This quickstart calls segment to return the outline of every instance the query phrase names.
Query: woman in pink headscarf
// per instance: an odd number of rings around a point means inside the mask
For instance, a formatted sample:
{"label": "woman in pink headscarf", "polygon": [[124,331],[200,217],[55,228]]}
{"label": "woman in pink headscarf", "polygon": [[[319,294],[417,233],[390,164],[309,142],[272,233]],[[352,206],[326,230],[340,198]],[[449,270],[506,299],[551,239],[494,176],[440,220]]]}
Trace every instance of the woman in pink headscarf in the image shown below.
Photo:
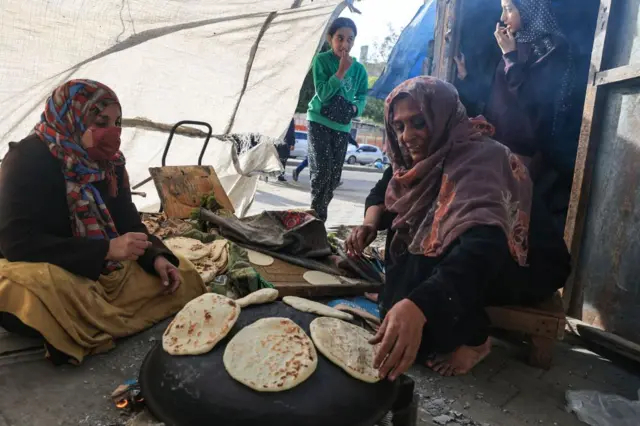
{"label": "woman in pink headscarf", "polygon": [[384,320],[373,342],[381,344],[375,362],[382,375],[394,379],[408,369],[416,359],[429,365],[443,375],[464,374],[489,354],[488,321],[484,309],[489,304],[533,304],[549,297],[564,284],[570,270],[570,259],[561,235],[554,233],[549,214],[537,202],[532,206],[532,184],[525,166],[508,148],[489,138],[493,128],[481,119],[469,120],[453,85],[430,77],[419,77],[403,83],[390,94],[386,102],[385,117],[389,154],[393,168],[376,187],[368,199],[364,225],[355,230],[346,242],[349,253],[360,253],[379,229],[389,228],[386,255],[386,283],[380,299]]}

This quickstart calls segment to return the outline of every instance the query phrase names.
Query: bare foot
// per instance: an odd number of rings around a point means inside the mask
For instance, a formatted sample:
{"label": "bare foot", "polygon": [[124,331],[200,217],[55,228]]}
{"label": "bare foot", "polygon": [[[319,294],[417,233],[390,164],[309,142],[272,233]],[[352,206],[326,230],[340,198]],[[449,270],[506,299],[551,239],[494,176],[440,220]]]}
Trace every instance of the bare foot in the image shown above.
{"label": "bare foot", "polygon": [[427,366],[431,368],[443,376],[455,376],[467,374],[474,367],[485,358],[489,355],[491,348],[491,342],[489,337],[482,345],[473,347],[471,346],[461,346],[451,353],[427,362]]}

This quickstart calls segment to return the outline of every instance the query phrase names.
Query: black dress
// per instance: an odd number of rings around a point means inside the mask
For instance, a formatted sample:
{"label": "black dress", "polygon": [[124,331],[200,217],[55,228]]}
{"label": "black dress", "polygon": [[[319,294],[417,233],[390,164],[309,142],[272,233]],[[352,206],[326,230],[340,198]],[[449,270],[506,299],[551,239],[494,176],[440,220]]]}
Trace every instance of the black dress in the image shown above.
{"label": "black dress", "polygon": [[[380,297],[381,312],[384,316],[395,303],[406,298],[414,302],[423,312],[427,320],[424,330],[418,361],[423,362],[426,356],[435,353],[447,353],[462,345],[477,346],[485,342],[488,336],[489,320],[485,312],[484,307],[512,304],[521,305],[533,305],[551,297],[555,291],[563,286],[570,273],[570,256],[562,237],[552,225],[552,218],[542,203],[534,198],[531,214],[529,244],[528,267],[521,267],[511,256],[504,233],[500,228],[492,226],[477,226],[462,234],[443,255],[434,258],[411,254],[406,251],[398,255],[392,255],[389,246],[394,234],[390,229],[394,214],[384,213],[381,229],[388,229],[386,256],[386,282]],[[365,210],[374,205],[384,204],[384,196],[393,172],[389,167],[367,198]]]}

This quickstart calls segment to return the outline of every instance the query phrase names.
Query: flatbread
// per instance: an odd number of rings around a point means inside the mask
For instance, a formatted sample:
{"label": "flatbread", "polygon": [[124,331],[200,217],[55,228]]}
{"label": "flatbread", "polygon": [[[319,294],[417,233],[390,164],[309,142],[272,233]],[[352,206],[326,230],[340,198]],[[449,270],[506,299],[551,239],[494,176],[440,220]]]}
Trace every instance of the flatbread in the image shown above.
{"label": "flatbread", "polygon": [[219,269],[216,261],[212,259],[206,257],[196,261],[192,262],[196,270],[200,275],[206,285],[207,284],[214,280],[217,277]]}
{"label": "flatbread", "polygon": [[336,277],[332,275],[323,272],[317,271],[308,271],[303,274],[303,278],[309,283],[313,285],[338,285],[342,282]]}
{"label": "flatbread", "polygon": [[312,313],[324,316],[332,317],[350,321],[354,319],[352,315],[346,312],[341,311],[328,306],[321,303],[295,296],[284,296],[282,301],[295,309],[299,310],[299,311]]}
{"label": "flatbread", "polygon": [[183,237],[173,237],[175,238],[170,238],[164,241],[165,245],[175,254],[186,258],[191,261],[195,261],[201,259],[210,254],[211,248],[207,245],[195,239]]}
{"label": "flatbread", "polygon": [[255,265],[260,266],[271,266],[274,262],[274,258],[270,256],[266,255],[262,253],[247,249],[248,256],[249,262]]}
{"label": "flatbread", "polygon": [[170,324],[163,335],[163,350],[172,355],[198,355],[208,352],[221,340],[227,335],[237,320],[241,310],[234,301],[224,296],[213,293],[207,293],[187,303]]}
{"label": "flatbread", "polygon": [[300,384],[310,377],[317,367],[317,355],[313,343],[301,327],[288,318],[271,317],[261,319],[246,327],[236,334],[227,345],[222,359],[226,370],[237,381],[257,391],[264,392],[276,392],[288,390]]}
{"label": "flatbread", "polygon": [[321,317],[312,321],[310,325],[311,337],[319,352],[354,378],[369,383],[375,383],[380,381],[379,372],[373,366],[376,347],[367,342],[374,336],[367,331],[360,327],[335,318]]}
{"label": "flatbread", "polygon": [[243,298],[236,300],[236,303],[242,308],[252,305],[262,304],[272,302],[278,298],[279,294],[278,290],[271,288],[264,288],[251,293]]}

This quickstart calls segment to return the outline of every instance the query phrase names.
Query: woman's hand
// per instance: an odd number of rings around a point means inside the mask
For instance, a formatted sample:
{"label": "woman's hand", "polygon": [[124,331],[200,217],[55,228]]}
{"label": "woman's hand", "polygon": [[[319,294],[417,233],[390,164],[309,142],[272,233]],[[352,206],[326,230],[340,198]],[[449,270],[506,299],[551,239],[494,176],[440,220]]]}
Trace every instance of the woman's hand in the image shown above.
{"label": "woman's hand", "polygon": [[496,25],[496,30],[494,34],[498,44],[502,51],[503,55],[516,51],[516,41],[512,32],[507,28],[501,27],[499,21]]}
{"label": "woman's hand", "polygon": [[453,58],[457,68],[457,75],[459,80],[465,80],[468,75],[468,72],[466,66],[466,60],[464,54],[460,52],[460,53]]}
{"label": "woman's hand", "polygon": [[154,262],[154,268],[157,273],[160,277],[163,285],[166,289],[165,294],[172,294],[177,290],[181,283],[181,278],[178,269],[163,256],[157,256]]}
{"label": "woman's hand", "polygon": [[374,367],[378,369],[381,378],[389,377],[392,381],[409,369],[414,362],[420,346],[424,324],[426,323],[426,318],[418,306],[408,299],[404,299],[394,305],[385,317],[378,332],[370,342],[372,344],[382,343],[377,351],[374,361]]}
{"label": "woman's hand", "polygon": [[370,224],[364,224],[353,229],[345,241],[345,246],[348,254],[354,256],[359,256],[363,254],[364,249],[372,243],[377,236],[377,230],[375,226]]}
{"label": "woman's hand", "polygon": [[349,52],[344,51],[342,54],[339,65],[339,68],[336,74],[337,77],[342,80],[345,76],[348,70],[349,70],[353,63],[353,59],[349,56]]}
{"label": "woman's hand", "polygon": [[136,260],[143,255],[146,250],[151,244],[148,240],[148,236],[143,233],[128,233],[109,241],[109,248],[106,260],[117,261]]}

